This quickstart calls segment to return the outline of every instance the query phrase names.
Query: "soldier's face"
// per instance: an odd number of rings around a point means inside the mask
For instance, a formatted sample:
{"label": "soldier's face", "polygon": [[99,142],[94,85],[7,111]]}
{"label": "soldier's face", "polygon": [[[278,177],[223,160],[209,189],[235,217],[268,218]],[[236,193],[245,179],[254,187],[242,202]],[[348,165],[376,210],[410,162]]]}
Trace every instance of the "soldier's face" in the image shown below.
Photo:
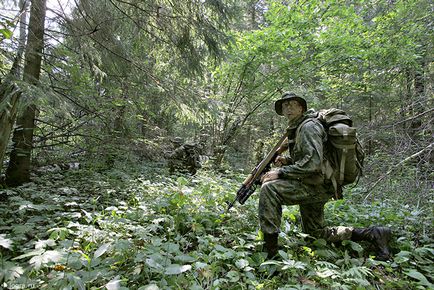
{"label": "soldier's face", "polygon": [[290,122],[297,119],[303,115],[303,108],[297,101],[293,100],[288,100],[290,101],[284,101],[282,104],[282,113]]}

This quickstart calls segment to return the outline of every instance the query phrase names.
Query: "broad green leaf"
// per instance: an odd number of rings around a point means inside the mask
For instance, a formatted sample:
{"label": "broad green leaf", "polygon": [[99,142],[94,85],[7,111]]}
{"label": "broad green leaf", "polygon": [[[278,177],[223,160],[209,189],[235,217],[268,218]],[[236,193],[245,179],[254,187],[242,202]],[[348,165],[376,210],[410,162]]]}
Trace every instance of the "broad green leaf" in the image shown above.
{"label": "broad green leaf", "polygon": [[349,244],[352,249],[353,250],[360,253],[361,251],[362,253],[363,249],[358,243],[348,240],[346,240],[342,242],[343,245],[347,245]]}
{"label": "broad green leaf", "polygon": [[395,255],[394,261],[399,264],[404,263],[412,259],[412,253],[408,251],[400,251],[399,253]]}
{"label": "broad green leaf", "polygon": [[313,246],[314,245],[321,248],[326,247],[327,243],[325,239],[317,239],[313,242]]}
{"label": "broad green leaf", "polygon": [[281,261],[269,260],[268,261],[261,263],[260,267],[261,266],[268,265],[281,265],[282,263]]}
{"label": "broad green leaf", "polygon": [[218,245],[215,246],[215,248],[217,251],[224,252],[228,251],[229,249],[226,248],[218,244]]}
{"label": "broad green leaf", "polygon": [[290,260],[284,260],[282,270],[291,269],[291,268],[296,269],[304,270],[306,268],[306,264],[300,261]]}
{"label": "broad green leaf", "polygon": [[423,274],[417,271],[418,270],[411,269],[411,270],[404,272],[407,276],[411,277],[417,280],[423,285],[429,287],[433,286],[432,285]]}
{"label": "broad green leaf", "polygon": [[109,290],[117,290],[121,288],[121,281],[120,276],[117,276],[114,278],[105,285],[106,289]]}
{"label": "broad green leaf", "polygon": [[178,185],[180,186],[184,186],[188,184],[189,182],[187,178],[181,176],[176,179],[178,180],[176,180]]}
{"label": "broad green leaf", "polygon": [[68,236],[71,231],[64,227],[61,228],[53,228],[49,230],[48,229],[48,233],[52,232],[51,233],[49,237],[50,239],[57,240],[63,240]]}
{"label": "broad green leaf", "polygon": [[197,259],[193,257],[188,255],[182,254],[184,255],[179,255],[174,257],[174,260],[181,262],[187,263],[191,263],[195,261]]}
{"label": "broad green leaf", "polygon": [[34,224],[26,224],[22,225],[18,224],[19,225],[14,225],[13,230],[14,233],[17,234],[23,234],[28,232],[34,229]]}
{"label": "broad green leaf", "polygon": [[170,265],[166,268],[165,273],[167,275],[175,275],[180,274],[187,271],[191,270],[191,265],[183,265],[173,264],[171,265]]}
{"label": "broad green leaf", "polygon": [[[160,237],[154,236],[151,241],[154,246],[160,246],[162,243],[162,239]],[[154,218],[153,223],[157,223],[159,222],[155,219]],[[164,221],[164,219],[159,219],[162,221]]]}
{"label": "broad green leaf", "polygon": [[325,261],[318,261],[317,263],[316,261],[316,266],[319,268],[338,269],[339,268],[338,266],[332,263]]}
{"label": "broad green leaf", "polygon": [[8,239],[5,234],[0,234],[0,246],[4,248],[10,249],[12,245],[12,240]]}
{"label": "broad green leaf", "polygon": [[362,266],[355,266],[342,273],[343,278],[344,277],[357,278],[363,279],[368,276],[372,276],[373,275],[370,269],[366,267]]}
{"label": "broad green leaf", "polygon": [[430,257],[434,256],[434,249],[427,247],[423,247],[421,248],[417,248],[415,249],[415,253],[421,256],[425,256]]}
{"label": "broad green leaf", "polygon": [[160,288],[155,284],[148,284],[150,285],[143,286],[137,289],[140,290],[159,290]]}
{"label": "broad green leaf", "polygon": [[35,243],[35,249],[43,249],[47,247],[47,246],[51,247],[56,245],[54,244],[56,244],[54,240],[50,239],[46,240],[40,240]]}
{"label": "broad green leaf", "polygon": [[37,270],[41,268],[44,265],[48,263],[53,262],[55,263],[60,261],[63,257],[64,253],[58,251],[52,250],[54,251],[47,251],[40,255],[34,257],[30,259],[29,263],[34,266]]}
{"label": "broad green leaf", "polygon": [[[216,287],[220,285],[225,283],[227,280],[222,278],[219,278],[213,281],[213,286]],[[220,289],[220,288],[221,287],[217,288]]]}
{"label": "broad green leaf", "polygon": [[198,262],[194,263],[195,270],[196,269],[203,269],[207,267],[208,265],[208,264],[200,262]]}
{"label": "broad green leaf", "polygon": [[0,33],[5,37],[3,38],[7,38],[7,39],[11,38],[13,34],[11,30],[7,29],[0,29]]}
{"label": "broad green leaf", "polygon": [[152,258],[147,258],[149,259],[145,259],[147,260],[145,261],[148,266],[152,268],[161,269],[163,268],[163,266],[157,262]]}
{"label": "broad green leaf", "polygon": [[36,249],[34,250],[33,250],[24,254],[18,256],[12,259],[13,260],[17,260],[29,257],[40,255],[46,251],[43,249]]}
{"label": "broad green leaf", "polygon": [[106,243],[102,245],[95,251],[94,256],[93,258],[95,259],[103,255],[109,248],[111,244],[110,242],[108,243]]}
{"label": "broad green leaf", "polygon": [[229,280],[231,282],[237,282],[240,278],[240,276],[238,272],[234,271],[229,271],[226,275],[226,276]]}
{"label": "broad green leaf", "polygon": [[20,266],[15,265],[14,263],[9,261],[4,261],[6,262],[2,262],[2,267],[0,267],[0,281],[4,280],[5,281],[13,281],[19,277],[24,273],[24,269]]}
{"label": "broad green leaf", "polygon": [[83,259],[79,256],[78,255],[77,257],[78,253],[73,253],[73,255],[68,256],[67,264],[68,266],[69,267],[75,270],[80,270],[83,266],[88,265],[88,264],[87,260],[81,260]]}
{"label": "broad green leaf", "polygon": [[80,277],[69,274],[68,275],[68,280],[72,282],[75,287],[80,290],[86,290],[86,287],[83,281]]}
{"label": "broad green leaf", "polygon": [[315,251],[315,252],[318,257],[323,258],[327,260],[332,259],[337,259],[342,256],[338,253],[332,250],[328,249],[319,249]]}
{"label": "broad green leaf", "polygon": [[247,267],[249,264],[249,262],[245,259],[240,259],[236,261],[235,264],[239,269],[243,269]]}
{"label": "broad green leaf", "polygon": [[278,251],[278,252],[280,256],[284,259],[289,259],[288,255],[285,251],[281,250]]}
{"label": "broad green leaf", "polygon": [[330,269],[321,269],[316,272],[316,275],[321,278],[324,278],[338,276],[338,271]]}
{"label": "broad green leaf", "polygon": [[170,253],[178,253],[179,251],[179,244],[173,243],[167,243],[162,246],[165,250],[166,251]]}
{"label": "broad green leaf", "polygon": [[39,204],[27,203],[29,204],[24,204],[19,207],[19,209],[20,211],[24,209],[33,209],[39,211],[46,210],[47,208],[47,206],[43,204]]}
{"label": "broad green leaf", "polygon": [[87,223],[91,223],[93,219],[92,214],[83,209],[80,210],[84,213],[84,219],[85,219]]}

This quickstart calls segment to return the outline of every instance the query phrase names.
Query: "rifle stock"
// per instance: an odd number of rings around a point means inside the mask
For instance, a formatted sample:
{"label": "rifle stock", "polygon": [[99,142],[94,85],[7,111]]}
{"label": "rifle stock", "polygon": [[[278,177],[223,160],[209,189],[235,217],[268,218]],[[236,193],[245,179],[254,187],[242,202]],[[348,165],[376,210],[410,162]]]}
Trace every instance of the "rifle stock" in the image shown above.
{"label": "rifle stock", "polygon": [[227,212],[232,208],[237,200],[242,206],[246,201],[255,191],[257,186],[260,185],[260,179],[263,173],[269,170],[271,165],[271,162],[275,159],[278,152],[277,151],[282,144],[288,136],[289,130],[287,129],[284,135],[280,139],[277,143],[261,162],[257,165],[247,177],[244,181],[239,189],[236,194],[236,198],[230,203],[228,205]]}

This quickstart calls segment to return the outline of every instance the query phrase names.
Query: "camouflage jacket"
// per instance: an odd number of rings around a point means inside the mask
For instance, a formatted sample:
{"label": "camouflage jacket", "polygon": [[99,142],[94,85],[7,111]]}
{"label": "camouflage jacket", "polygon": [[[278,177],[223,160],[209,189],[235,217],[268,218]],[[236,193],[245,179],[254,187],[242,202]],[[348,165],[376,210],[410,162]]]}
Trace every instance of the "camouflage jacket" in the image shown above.
{"label": "camouflage jacket", "polygon": [[278,169],[280,178],[301,179],[321,180],[315,183],[322,183],[323,179],[323,145],[327,137],[326,133],[321,123],[317,119],[310,117],[315,113],[311,110],[309,110],[292,127],[289,139],[289,150],[293,163]]}

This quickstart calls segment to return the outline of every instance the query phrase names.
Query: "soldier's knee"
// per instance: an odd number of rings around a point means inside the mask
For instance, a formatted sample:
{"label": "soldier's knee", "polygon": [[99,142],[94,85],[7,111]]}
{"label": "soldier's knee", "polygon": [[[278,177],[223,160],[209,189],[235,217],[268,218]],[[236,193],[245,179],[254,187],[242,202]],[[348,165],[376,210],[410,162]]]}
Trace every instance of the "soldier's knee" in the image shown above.
{"label": "soldier's knee", "polygon": [[268,182],[266,182],[261,185],[261,193],[264,192],[269,192],[271,190],[272,186],[272,182],[270,181]]}
{"label": "soldier's knee", "polygon": [[259,203],[261,207],[261,204],[267,204],[268,206],[272,205],[274,206],[280,203],[280,200],[278,196],[278,193],[273,185],[273,182],[267,182],[261,185],[260,196]]}

